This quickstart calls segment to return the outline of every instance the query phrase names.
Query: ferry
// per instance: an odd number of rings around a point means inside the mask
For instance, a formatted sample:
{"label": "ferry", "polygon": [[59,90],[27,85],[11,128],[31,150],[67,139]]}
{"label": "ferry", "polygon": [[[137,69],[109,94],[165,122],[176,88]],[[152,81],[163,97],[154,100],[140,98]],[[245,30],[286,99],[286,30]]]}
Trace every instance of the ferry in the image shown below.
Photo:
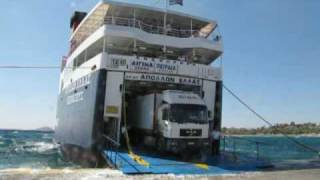
{"label": "ferry", "polygon": [[[180,155],[197,155],[202,158],[204,154],[211,154],[212,149],[219,150],[219,140],[213,143],[211,135],[213,131],[220,131],[221,123],[223,75],[219,57],[223,54],[223,47],[222,38],[218,31],[217,21],[181,12],[141,5],[107,0],[102,0],[89,13],[75,11],[70,21],[71,35],[70,40],[70,49],[67,56],[63,58],[60,72],[57,118],[57,125],[55,129],[55,139],[61,146],[61,151],[65,159],[87,167],[99,167],[107,165],[119,168],[130,161],[132,165],[123,171],[132,172],[154,172],[167,173],[172,171],[159,171],[151,164],[155,160],[145,154],[152,151],[152,157],[158,157],[157,162],[164,161],[160,154],[167,153],[173,154],[175,162],[179,161]],[[170,4],[182,4],[182,1],[170,1]],[[143,151],[144,155],[138,154]]]}

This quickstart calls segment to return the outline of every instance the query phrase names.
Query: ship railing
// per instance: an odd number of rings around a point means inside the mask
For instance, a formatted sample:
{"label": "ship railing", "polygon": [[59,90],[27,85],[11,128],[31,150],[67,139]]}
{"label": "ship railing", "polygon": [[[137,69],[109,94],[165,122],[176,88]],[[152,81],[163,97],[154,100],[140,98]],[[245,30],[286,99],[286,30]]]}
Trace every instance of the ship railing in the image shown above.
{"label": "ship railing", "polygon": [[119,152],[120,144],[111,138],[111,137],[104,135],[103,136],[106,141],[105,142],[106,151],[108,155],[109,159],[111,161],[110,163],[115,167],[113,168],[117,168],[118,150]]}
{"label": "ship railing", "polygon": [[[290,140],[288,141],[282,141],[284,142],[278,140],[274,141],[272,137],[263,138],[263,139],[250,136],[243,136],[230,135],[222,137],[220,146],[220,150],[227,154],[231,155],[237,159],[241,159],[241,157],[248,157],[263,161],[264,162],[274,162],[296,160],[319,160],[319,154],[317,149],[313,150],[300,145],[295,142]],[[284,139],[288,140],[285,136]]]}
{"label": "ship railing", "polygon": [[110,164],[111,166],[112,164],[113,168],[118,168],[122,166],[124,164],[126,164],[130,166],[138,172],[140,172],[140,170],[133,164],[124,158],[119,154],[119,150],[121,145],[109,136],[103,135],[106,141],[106,150],[109,158]]}
{"label": "ship railing", "polygon": [[203,33],[199,30],[183,29],[173,28],[169,26],[168,25],[165,29],[163,25],[153,24],[148,24],[140,20],[139,20],[132,18],[127,18],[110,16],[106,16],[104,22],[105,24],[109,24],[121,26],[134,27],[142,30],[149,33],[156,34],[165,35],[182,38],[196,37],[200,37],[204,38],[207,37],[207,34]]}
{"label": "ship railing", "polygon": [[[213,42],[214,43],[219,43],[221,40],[221,36],[220,36],[218,31],[214,31],[210,33],[211,34],[201,32],[200,30],[182,29],[172,27],[171,28],[169,24],[165,29],[163,25],[155,24],[148,24],[140,20],[132,18],[117,17],[111,16],[105,16],[103,25],[104,24],[114,25],[121,26],[136,28],[148,33],[163,35],[181,38],[199,38],[206,39]],[[80,37],[76,40],[71,40],[71,47],[69,53],[69,55],[73,53],[76,48],[87,38],[88,38],[88,35]]]}
{"label": "ship railing", "polygon": [[[262,149],[266,146],[271,146],[273,145],[265,142],[247,139],[236,136],[223,136],[222,140],[222,144],[220,148],[223,152],[227,152],[232,154],[235,159],[239,159],[239,157],[244,156],[252,157],[256,159],[257,160],[261,160],[265,161],[270,160],[269,158],[262,154]],[[256,149],[253,152],[252,149]]]}

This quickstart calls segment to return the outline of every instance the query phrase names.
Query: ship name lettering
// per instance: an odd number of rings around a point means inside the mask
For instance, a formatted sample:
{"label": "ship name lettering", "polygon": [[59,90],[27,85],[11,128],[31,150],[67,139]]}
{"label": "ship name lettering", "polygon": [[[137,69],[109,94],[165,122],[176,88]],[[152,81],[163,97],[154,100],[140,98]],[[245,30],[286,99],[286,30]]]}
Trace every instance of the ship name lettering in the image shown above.
{"label": "ship name lettering", "polygon": [[175,83],[173,82],[175,82],[175,78],[174,77],[164,76],[152,75],[148,75],[142,74],[141,76],[141,80],[152,81],[167,82]]}

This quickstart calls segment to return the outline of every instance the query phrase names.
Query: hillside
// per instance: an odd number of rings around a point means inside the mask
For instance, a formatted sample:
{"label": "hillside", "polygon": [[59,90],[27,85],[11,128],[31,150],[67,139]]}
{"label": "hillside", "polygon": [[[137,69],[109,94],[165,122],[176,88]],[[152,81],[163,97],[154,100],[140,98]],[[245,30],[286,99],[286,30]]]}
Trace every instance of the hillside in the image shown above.
{"label": "hillside", "polygon": [[223,127],[222,130],[223,133],[229,135],[235,134],[240,135],[247,135],[268,134],[282,134],[280,133],[292,135],[311,134],[320,134],[320,124],[312,123],[294,124],[296,123],[292,122],[289,124],[277,124],[271,127],[265,127],[265,126],[257,128],[229,128]]}

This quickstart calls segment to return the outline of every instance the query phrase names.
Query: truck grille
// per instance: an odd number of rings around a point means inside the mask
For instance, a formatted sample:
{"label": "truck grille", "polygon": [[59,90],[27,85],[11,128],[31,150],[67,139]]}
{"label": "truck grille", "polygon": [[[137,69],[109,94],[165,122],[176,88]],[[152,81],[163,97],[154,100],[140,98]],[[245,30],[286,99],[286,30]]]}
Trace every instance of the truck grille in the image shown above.
{"label": "truck grille", "polygon": [[202,134],[202,130],[200,129],[180,129],[180,136],[185,136],[183,137],[190,136],[201,136]]}

